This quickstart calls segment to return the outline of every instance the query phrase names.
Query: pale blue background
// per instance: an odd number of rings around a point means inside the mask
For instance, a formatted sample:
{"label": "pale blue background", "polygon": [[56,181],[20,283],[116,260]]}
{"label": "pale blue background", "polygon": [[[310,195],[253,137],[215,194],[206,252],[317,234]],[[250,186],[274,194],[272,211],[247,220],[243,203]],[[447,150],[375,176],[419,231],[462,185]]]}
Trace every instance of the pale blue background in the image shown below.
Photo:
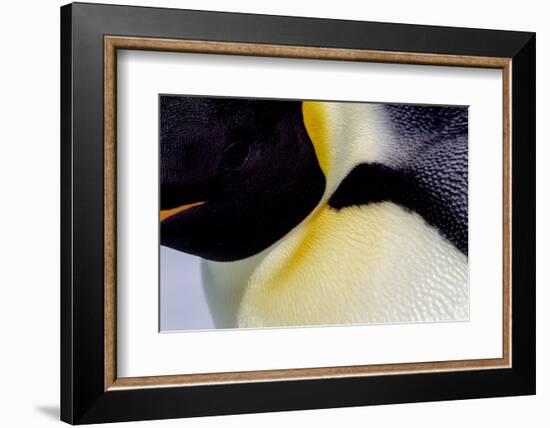
{"label": "pale blue background", "polygon": [[200,258],[161,246],[160,253],[160,331],[209,329],[215,328],[206,300],[201,281]]}

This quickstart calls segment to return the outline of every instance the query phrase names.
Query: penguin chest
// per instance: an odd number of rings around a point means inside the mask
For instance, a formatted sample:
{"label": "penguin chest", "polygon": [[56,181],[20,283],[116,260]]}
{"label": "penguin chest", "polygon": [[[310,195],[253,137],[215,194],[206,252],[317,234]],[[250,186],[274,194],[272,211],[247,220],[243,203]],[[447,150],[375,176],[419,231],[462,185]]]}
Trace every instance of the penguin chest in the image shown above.
{"label": "penguin chest", "polygon": [[327,206],[321,208],[261,258],[250,274],[234,306],[234,321],[240,327],[288,326],[360,323],[380,323],[455,320],[468,319],[468,269],[467,258],[418,215],[389,202],[348,207],[338,211]]}

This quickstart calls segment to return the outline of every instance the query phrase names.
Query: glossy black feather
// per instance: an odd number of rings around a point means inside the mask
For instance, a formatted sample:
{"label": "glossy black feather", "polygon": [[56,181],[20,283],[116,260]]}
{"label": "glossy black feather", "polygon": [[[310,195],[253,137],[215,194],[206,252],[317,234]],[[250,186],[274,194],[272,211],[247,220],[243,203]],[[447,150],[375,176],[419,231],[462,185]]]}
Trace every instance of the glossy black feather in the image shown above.
{"label": "glossy black feather", "polygon": [[168,209],[199,201],[206,203],[168,218],[161,223],[161,244],[185,252],[218,261],[233,261],[251,256],[270,246],[303,220],[315,207],[324,193],[325,180],[303,122],[300,101],[259,100],[177,96],[160,96],[160,153],[161,209]]}
{"label": "glossy black feather", "polygon": [[427,223],[436,228],[464,254],[468,254],[468,112],[466,107],[411,106],[403,105],[389,105],[385,108],[397,139],[399,153],[395,153],[389,165],[377,163],[357,165],[342,182],[329,201],[330,206],[339,209],[354,205],[361,205],[385,201],[391,201],[417,213],[423,217]]}

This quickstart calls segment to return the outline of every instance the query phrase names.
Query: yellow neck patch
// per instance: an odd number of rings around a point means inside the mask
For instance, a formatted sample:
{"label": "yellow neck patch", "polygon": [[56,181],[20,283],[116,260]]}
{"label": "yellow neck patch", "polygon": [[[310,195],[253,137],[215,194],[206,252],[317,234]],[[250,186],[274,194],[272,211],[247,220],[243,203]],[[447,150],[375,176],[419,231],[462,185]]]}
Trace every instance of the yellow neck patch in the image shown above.
{"label": "yellow neck patch", "polygon": [[321,169],[327,178],[330,165],[330,160],[328,126],[327,108],[324,102],[302,102],[302,108],[303,118],[306,130],[313,144],[316,155]]}

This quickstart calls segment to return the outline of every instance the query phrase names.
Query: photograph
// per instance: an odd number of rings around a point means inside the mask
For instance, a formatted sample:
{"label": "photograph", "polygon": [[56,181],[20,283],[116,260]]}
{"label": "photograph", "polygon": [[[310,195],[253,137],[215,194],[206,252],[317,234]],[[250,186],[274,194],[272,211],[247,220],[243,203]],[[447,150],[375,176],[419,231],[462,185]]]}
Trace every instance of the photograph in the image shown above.
{"label": "photograph", "polygon": [[[8,105],[23,118],[8,146],[20,148],[24,155],[7,157],[15,168],[6,184],[23,177],[32,185],[12,212],[26,221],[21,229],[5,222],[19,237],[11,251],[26,255],[9,288],[16,290],[23,274],[45,272],[42,255],[29,265],[29,254],[50,254],[53,239],[20,239],[33,226],[47,231],[41,212],[29,208],[29,194],[35,207],[56,199],[36,190],[44,175],[24,174],[37,162],[49,170],[58,165],[58,179],[52,187],[59,197],[59,293],[39,292],[31,303],[59,309],[51,339],[40,331],[40,340],[60,345],[54,355],[57,371],[32,369],[31,378],[54,373],[58,387],[58,418],[69,424],[152,421],[233,415],[223,419],[242,425],[238,415],[249,414],[251,425],[314,425],[296,420],[302,410],[321,416],[321,425],[331,413],[311,410],[382,406],[359,417],[333,417],[329,424],[349,425],[351,419],[391,426],[424,419],[428,408],[433,425],[469,425],[479,412],[506,427],[522,424],[517,415],[539,413],[537,358],[536,247],[536,94],[538,23],[519,6],[495,15],[493,7],[459,8],[445,18],[441,8],[417,5],[400,9],[382,4],[350,12],[339,6],[294,9],[296,2],[276,8],[202,7],[142,2],[138,5],[70,3],[58,9],[52,69],[59,90],[45,97],[20,97],[21,85],[51,89],[44,78],[31,79],[23,72],[45,62],[41,48],[15,68],[23,79],[9,79],[17,101]],[[59,150],[48,150],[56,160],[49,160],[42,149],[47,138],[40,113],[29,129],[29,115],[36,111],[58,119],[50,128],[59,134]],[[55,402],[41,399],[32,420],[56,412]],[[21,143],[22,131],[35,131],[36,151]],[[36,108],[35,103],[57,99],[60,108]],[[14,331],[33,331],[34,316]],[[23,33],[23,41],[8,46],[34,46]],[[13,415],[29,414],[27,407],[18,407]],[[495,397],[519,397],[512,400],[477,400]],[[406,415],[420,405],[422,415]],[[28,297],[5,301],[30,303]],[[451,418],[453,402],[462,403]],[[280,421],[286,411],[295,417]]]}
{"label": "photograph", "polygon": [[468,106],[395,104],[391,103],[216,97],[159,93],[159,129],[160,331],[179,331],[209,329],[262,328],[339,325],[469,321],[468,236]]}

